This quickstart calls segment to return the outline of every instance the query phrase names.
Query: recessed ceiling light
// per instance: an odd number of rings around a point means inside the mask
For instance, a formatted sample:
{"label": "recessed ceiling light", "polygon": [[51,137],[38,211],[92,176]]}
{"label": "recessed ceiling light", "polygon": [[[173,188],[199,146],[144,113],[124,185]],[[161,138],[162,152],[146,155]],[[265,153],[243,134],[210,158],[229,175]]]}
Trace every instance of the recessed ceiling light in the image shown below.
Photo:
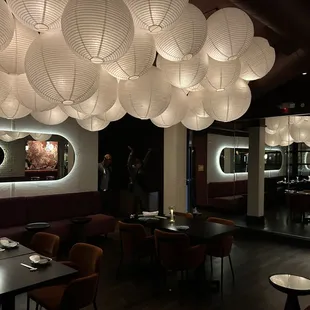
{"label": "recessed ceiling light", "polygon": [[307,75],[307,72],[303,72],[302,75]]}

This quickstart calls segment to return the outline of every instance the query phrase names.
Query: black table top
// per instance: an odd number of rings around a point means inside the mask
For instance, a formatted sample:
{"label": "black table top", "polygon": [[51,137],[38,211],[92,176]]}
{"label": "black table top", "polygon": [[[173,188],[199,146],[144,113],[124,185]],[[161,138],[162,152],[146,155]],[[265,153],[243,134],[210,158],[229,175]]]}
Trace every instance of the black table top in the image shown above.
{"label": "black table top", "polygon": [[25,255],[29,255],[34,252],[34,251],[20,244],[19,243],[18,247],[10,249],[6,249],[3,251],[2,251],[0,246],[0,261],[6,259],[11,259],[9,258]]}
{"label": "black table top", "polygon": [[[237,228],[233,226],[229,226],[215,223],[208,222],[198,218],[188,219],[182,216],[175,216],[175,222],[170,224],[170,219],[157,219],[146,221],[135,219],[126,220],[126,222],[131,222],[140,223],[143,225],[163,230],[178,232],[186,233],[189,237],[207,240],[227,234],[230,234],[237,230]],[[190,228],[186,230],[178,230],[176,226],[187,226]]]}
{"label": "black table top", "polygon": [[1,279],[0,292],[0,296],[8,294],[16,295],[44,285],[54,284],[57,280],[74,275],[77,271],[62,264],[57,262],[53,261],[48,266],[44,266],[40,267],[37,271],[31,271],[27,268],[20,265],[22,263],[29,265],[32,265],[29,259],[29,255],[24,255],[22,256],[15,257],[8,259],[0,260],[0,275]]}
{"label": "black table top", "polygon": [[28,223],[25,228],[27,229],[25,230],[32,231],[43,230],[49,228],[50,226],[50,224],[46,222],[36,222],[34,223]]}

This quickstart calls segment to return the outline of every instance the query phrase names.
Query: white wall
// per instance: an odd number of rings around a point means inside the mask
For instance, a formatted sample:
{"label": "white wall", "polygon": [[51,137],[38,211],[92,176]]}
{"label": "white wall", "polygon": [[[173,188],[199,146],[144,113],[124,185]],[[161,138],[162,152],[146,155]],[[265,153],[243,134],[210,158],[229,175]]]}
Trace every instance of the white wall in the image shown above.
{"label": "white wall", "polygon": [[[239,180],[248,180],[248,173],[224,173],[220,166],[220,154],[224,148],[249,148],[249,139],[246,137],[238,137],[228,136],[213,134],[208,134],[207,157],[207,182],[219,182]],[[271,177],[282,176],[286,174],[285,167],[285,158],[284,153],[282,148],[277,149],[282,152],[282,167],[278,170],[273,170],[265,171],[265,177]],[[268,149],[268,147],[265,148]]]}
{"label": "white wall", "polygon": [[86,131],[78,125],[74,119],[69,119],[65,122],[59,125],[53,126],[47,126],[39,123],[30,116],[18,120],[12,121],[4,119],[0,119],[0,130],[14,130],[22,132],[31,132],[57,134],[64,137],[71,143],[75,152],[75,162],[72,170],[67,176],[59,180],[35,182],[36,181],[26,182],[4,183],[0,183],[0,198],[8,197],[45,195],[78,192],[97,190],[98,148],[98,133]]}

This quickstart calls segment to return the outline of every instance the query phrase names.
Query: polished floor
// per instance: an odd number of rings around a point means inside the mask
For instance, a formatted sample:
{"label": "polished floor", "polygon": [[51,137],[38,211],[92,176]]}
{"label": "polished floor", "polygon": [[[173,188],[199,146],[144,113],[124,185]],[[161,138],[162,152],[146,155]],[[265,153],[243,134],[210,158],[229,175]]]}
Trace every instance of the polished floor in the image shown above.
{"label": "polished floor", "polygon": [[[119,257],[119,242],[117,232],[105,239],[95,241],[104,248],[104,257],[98,295],[98,308],[104,310],[121,310],[125,309],[142,310],[203,309],[228,309],[275,310],[284,309],[285,295],[272,288],[267,280],[270,275],[276,273],[290,273],[310,277],[310,249],[289,245],[281,244],[270,241],[263,241],[247,236],[238,236],[233,248],[232,256],[236,277],[236,284],[232,287],[231,275],[228,260],[225,265],[224,293],[223,300],[219,296],[206,290],[198,294],[199,288],[195,287],[195,281],[185,293],[181,294],[177,284],[177,279],[174,274],[169,277],[167,288],[159,295],[153,295],[153,270],[148,261],[143,262],[140,266],[124,268],[120,280],[115,278]],[[310,304],[310,296],[300,297],[301,310]],[[18,296],[17,309],[25,309],[25,296]],[[214,277],[219,279],[219,262],[216,261]],[[35,309],[33,304],[31,309]],[[86,309],[94,309],[90,307]]]}

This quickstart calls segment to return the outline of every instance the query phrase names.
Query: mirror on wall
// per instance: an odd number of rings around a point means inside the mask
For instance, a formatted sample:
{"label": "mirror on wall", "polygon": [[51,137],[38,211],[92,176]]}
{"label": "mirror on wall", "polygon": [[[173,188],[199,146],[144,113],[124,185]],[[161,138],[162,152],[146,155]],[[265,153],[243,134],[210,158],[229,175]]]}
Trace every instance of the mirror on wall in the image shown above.
{"label": "mirror on wall", "polygon": [[29,133],[13,131],[0,131],[0,182],[38,181],[57,180],[62,178],[69,174],[74,164],[75,156],[74,151],[68,140],[63,137],[58,135],[37,133]]}
{"label": "mirror on wall", "polygon": [[[225,173],[237,173],[248,172],[248,163],[249,149],[245,148],[224,148],[220,155],[220,164],[221,170]],[[264,157],[265,161],[265,171],[272,170],[279,170],[282,165],[282,155],[281,151],[272,149],[268,150],[266,148]]]}

